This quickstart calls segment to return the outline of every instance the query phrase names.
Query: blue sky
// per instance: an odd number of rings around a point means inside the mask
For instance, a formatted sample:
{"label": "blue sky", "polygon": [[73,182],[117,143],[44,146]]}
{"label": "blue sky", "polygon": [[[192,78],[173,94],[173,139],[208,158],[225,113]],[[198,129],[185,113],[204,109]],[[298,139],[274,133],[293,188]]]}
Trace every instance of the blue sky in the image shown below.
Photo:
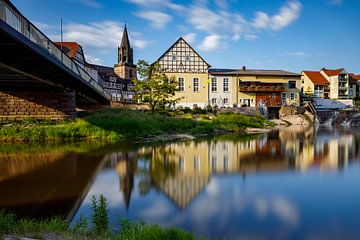
{"label": "blue sky", "polygon": [[245,65],[249,68],[280,69],[298,72],[305,70],[317,70],[322,67],[331,68],[345,67],[350,72],[360,73],[360,0],[187,0],[183,1],[171,0],[12,0],[22,13],[32,21],[46,34],[56,41],[60,40],[60,18],[64,21],[64,41],[78,41],[83,47],[88,61],[111,66],[117,61],[117,46],[120,42],[124,23],[126,21],[134,52],[135,60],[142,59],[153,62],[182,35],[213,68],[239,68]]}

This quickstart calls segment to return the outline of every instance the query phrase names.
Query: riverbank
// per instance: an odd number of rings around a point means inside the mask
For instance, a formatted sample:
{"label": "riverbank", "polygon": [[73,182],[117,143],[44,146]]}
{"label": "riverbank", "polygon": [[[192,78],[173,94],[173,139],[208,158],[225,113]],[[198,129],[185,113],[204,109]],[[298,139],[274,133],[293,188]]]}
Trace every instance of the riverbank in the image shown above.
{"label": "riverbank", "polygon": [[116,239],[117,240],[141,239],[158,240],[164,239],[185,240],[199,239],[191,233],[178,228],[164,228],[157,225],[149,225],[142,222],[137,223],[124,220],[121,221],[122,227],[118,233],[113,233],[109,228],[99,231],[93,227],[88,229],[87,221],[83,219],[83,221],[70,228],[66,222],[59,218],[54,218],[46,220],[37,220],[33,219],[17,218],[12,214],[5,214],[0,211],[0,235],[1,239],[12,240],[19,240],[23,239],[32,240],[36,240],[40,239],[47,240],[82,239],[101,240],[105,239],[110,240]]}
{"label": "riverbank", "polygon": [[248,128],[262,128],[267,129],[273,127],[273,124],[260,116],[248,116],[236,114],[198,114],[156,113],[112,108],[84,114],[74,121],[55,122],[30,120],[19,123],[15,122],[3,124],[0,129],[0,142],[71,142],[87,140],[102,140],[111,142],[120,141],[130,141],[134,142],[143,141],[161,141],[178,140],[184,137],[189,138],[204,135],[217,134],[240,131],[244,132]]}

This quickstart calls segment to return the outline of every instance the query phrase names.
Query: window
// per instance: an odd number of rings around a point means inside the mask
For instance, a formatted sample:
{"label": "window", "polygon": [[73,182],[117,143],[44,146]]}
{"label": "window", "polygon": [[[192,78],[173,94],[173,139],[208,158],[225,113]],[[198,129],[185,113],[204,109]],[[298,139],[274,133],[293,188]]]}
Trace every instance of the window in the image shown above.
{"label": "window", "polygon": [[181,157],[179,157],[179,170],[183,172],[184,171],[185,163],[184,159]]}
{"label": "window", "polygon": [[179,87],[178,90],[180,91],[184,91],[185,89],[185,87],[184,78],[179,78],[179,82],[178,83]]}
{"label": "window", "polygon": [[216,171],[217,160],[216,156],[212,156],[211,165],[211,169],[214,171]]}
{"label": "window", "polygon": [[228,92],[229,90],[229,82],[228,78],[224,78],[223,81],[223,90],[224,92]]}
{"label": "window", "polygon": [[224,98],[223,100],[223,104],[226,105],[228,105],[228,98]]}
{"label": "window", "polygon": [[288,86],[289,89],[293,89],[296,88],[296,81],[289,81]]}
{"label": "window", "polygon": [[189,62],[190,60],[190,56],[188,55],[185,56],[185,61]]}
{"label": "window", "polygon": [[216,78],[212,78],[211,83],[211,91],[213,92],[217,92],[217,79]]}
{"label": "window", "polygon": [[199,90],[199,79],[198,78],[194,78],[193,81],[193,90],[194,92],[198,92]]}
{"label": "window", "polygon": [[291,100],[295,100],[295,93],[290,93],[290,98]]}
{"label": "window", "polygon": [[281,100],[284,104],[286,100],[286,96],[287,94],[286,93],[282,93],[281,96]]}
{"label": "window", "polygon": [[176,61],[177,60],[177,56],[176,55],[172,55],[172,61]]}
{"label": "window", "polygon": [[194,159],[194,169],[195,171],[199,171],[200,169],[200,157],[199,156],[195,156]]}
{"label": "window", "polygon": [[215,105],[217,101],[216,102],[216,98],[212,98],[211,101],[212,104]]}

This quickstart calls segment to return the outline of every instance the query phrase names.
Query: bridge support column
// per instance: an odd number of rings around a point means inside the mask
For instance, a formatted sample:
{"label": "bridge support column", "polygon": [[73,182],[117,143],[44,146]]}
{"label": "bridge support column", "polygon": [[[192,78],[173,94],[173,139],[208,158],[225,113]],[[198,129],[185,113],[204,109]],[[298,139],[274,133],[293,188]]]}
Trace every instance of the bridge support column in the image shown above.
{"label": "bridge support column", "polygon": [[6,91],[0,90],[0,122],[14,121],[19,121],[30,118],[39,119],[46,119],[57,120],[74,119],[76,116],[76,100],[75,91],[56,90],[32,91],[33,90],[25,91]]}

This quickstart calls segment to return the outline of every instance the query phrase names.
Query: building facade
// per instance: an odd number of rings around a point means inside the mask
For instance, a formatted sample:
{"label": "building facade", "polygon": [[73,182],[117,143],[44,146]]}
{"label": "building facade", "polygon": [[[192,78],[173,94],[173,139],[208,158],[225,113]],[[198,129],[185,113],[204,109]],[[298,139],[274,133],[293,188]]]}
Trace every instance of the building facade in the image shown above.
{"label": "building facade", "polygon": [[208,105],[208,70],[211,66],[182,38],[180,38],[156,61],[168,77],[175,77],[178,83],[178,90],[176,93],[175,98],[181,98],[177,106],[188,107],[192,108],[197,106],[203,108]]}
{"label": "building facade", "polygon": [[360,95],[359,91],[360,89],[360,79],[357,75],[349,73],[343,68],[337,69],[329,69],[323,68],[319,71],[302,71],[302,92],[309,97],[331,99],[336,99],[341,100],[352,99]]}
{"label": "building facade", "polygon": [[326,79],[320,72],[312,71],[303,71],[301,75],[302,85],[302,91],[306,96],[316,98],[328,98],[330,89],[329,86],[330,84]]}
{"label": "building facade", "polygon": [[299,74],[277,70],[258,70],[236,69],[210,69],[210,65],[182,38],[179,38],[163,55],[155,61],[165,73],[169,77],[175,77],[178,83],[178,89],[175,98],[182,98],[176,106],[188,107],[192,108],[197,107],[203,108],[209,105],[220,107],[234,107],[243,106],[256,107],[260,104],[270,107],[280,107],[283,105],[300,105],[300,99],[301,79]]}
{"label": "building facade", "polygon": [[211,88],[210,91],[210,101],[212,105],[216,105],[221,107],[240,106],[256,107],[260,106],[273,107],[280,107],[284,105],[291,105],[300,106],[300,99],[301,79],[299,74],[280,70],[259,70],[247,69],[244,67],[241,69],[210,69]]}

